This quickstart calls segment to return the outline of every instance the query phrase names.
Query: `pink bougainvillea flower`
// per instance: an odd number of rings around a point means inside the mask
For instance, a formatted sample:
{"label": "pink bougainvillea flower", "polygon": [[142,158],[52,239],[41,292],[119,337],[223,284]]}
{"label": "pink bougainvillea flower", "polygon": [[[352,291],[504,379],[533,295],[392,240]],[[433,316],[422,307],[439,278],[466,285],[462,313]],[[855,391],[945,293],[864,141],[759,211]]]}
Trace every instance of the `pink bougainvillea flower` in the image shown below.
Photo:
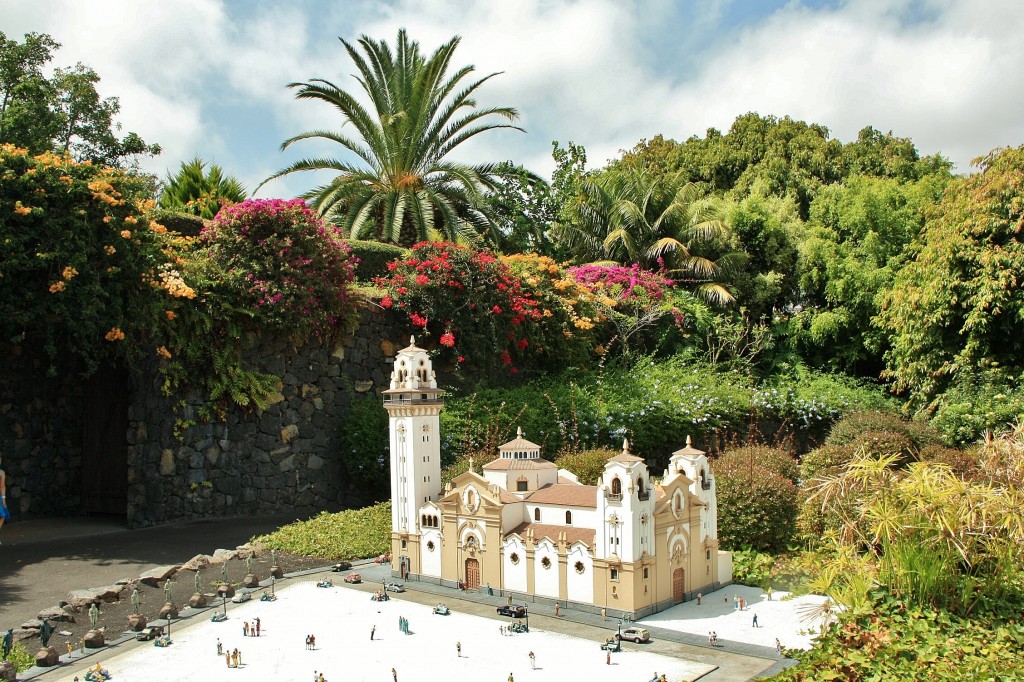
{"label": "pink bougainvillea flower", "polygon": [[439,340],[440,344],[449,348],[454,347],[455,343],[455,336],[449,332],[442,335]]}

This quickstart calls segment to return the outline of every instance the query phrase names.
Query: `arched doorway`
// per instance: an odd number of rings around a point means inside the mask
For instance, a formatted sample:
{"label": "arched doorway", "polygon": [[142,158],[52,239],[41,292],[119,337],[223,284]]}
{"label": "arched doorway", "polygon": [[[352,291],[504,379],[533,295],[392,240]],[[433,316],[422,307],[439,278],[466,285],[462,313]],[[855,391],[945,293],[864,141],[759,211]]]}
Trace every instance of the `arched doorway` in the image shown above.
{"label": "arched doorway", "polygon": [[684,601],[685,590],[684,587],[684,569],[680,568],[676,568],[673,572],[673,599],[676,604]]}
{"label": "arched doorway", "polygon": [[468,558],[465,562],[465,573],[466,577],[465,581],[467,590],[477,590],[480,586],[480,568],[479,561],[474,558]]}

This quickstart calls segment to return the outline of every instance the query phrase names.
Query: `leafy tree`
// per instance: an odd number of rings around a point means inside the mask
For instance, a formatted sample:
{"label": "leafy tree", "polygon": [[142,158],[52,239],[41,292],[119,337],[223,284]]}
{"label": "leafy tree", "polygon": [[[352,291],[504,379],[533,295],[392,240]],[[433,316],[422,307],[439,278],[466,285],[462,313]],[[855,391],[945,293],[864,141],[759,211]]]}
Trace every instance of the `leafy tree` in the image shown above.
{"label": "leafy tree", "polygon": [[494,218],[502,249],[507,253],[531,252],[551,256],[554,250],[547,234],[556,217],[556,207],[553,201],[551,188],[548,183],[522,166],[503,161],[496,169],[494,189],[486,194],[486,201],[490,212]]}
{"label": "leafy tree", "polygon": [[244,201],[247,195],[243,185],[233,176],[226,175],[221,167],[212,163],[207,172],[205,163],[197,156],[190,161],[182,163],[177,173],[173,175],[168,174],[167,180],[158,199],[158,204],[161,208],[177,210],[199,216],[206,219],[212,219],[224,206]]}
{"label": "leafy tree", "polygon": [[691,283],[702,297],[721,304],[732,302],[733,297],[726,286],[713,280],[720,271],[719,263],[701,252],[728,233],[714,204],[708,201],[697,187],[678,174],[665,178],[655,178],[643,169],[610,170],[594,180],[584,181],[580,188],[580,199],[570,210],[568,220],[557,227],[558,238],[580,259],[588,261],[609,260],[626,265],[636,263],[652,269],[666,268],[675,276]]}
{"label": "leafy tree", "polygon": [[914,258],[895,277],[892,288],[883,295],[877,322],[890,339],[885,376],[892,380],[895,391],[907,394],[916,406],[930,403],[960,377],[975,370],[1001,367],[1014,375],[1024,368],[1024,289],[1019,285],[1024,266],[1024,147],[1000,149],[977,161],[982,171],[951,184],[939,206],[930,213],[922,231],[911,247]]}
{"label": "leafy tree", "polygon": [[581,484],[593,485],[598,481],[603,473],[605,465],[610,458],[618,455],[619,451],[608,448],[597,448],[584,450],[564,452],[554,462],[560,469],[564,469],[576,475]]}
{"label": "leafy tree", "polygon": [[9,39],[0,31],[0,87],[2,94],[0,105],[0,141],[23,147],[34,153],[53,151],[71,153],[76,160],[115,166],[129,165],[134,156],[160,154],[160,146],[147,144],[134,132],[119,138],[120,125],[113,121],[121,108],[117,97],[101,98],[95,88],[101,79],[94,70],[80,63],[70,68],[57,68],[49,80],[43,75],[42,68],[51,61],[53,52],[61,46],[47,34],[26,33],[24,44]]}
{"label": "leafy tree", "polygon": [[[285,140],[282,150],[298,141],[318,138],[332,142],[356,157],[357,161],[324,157],[302,159],[271,176],[266,182],[297,171],[324,170],[336,172],[334,179],[305,193],[322,217],[342,227],[350,238],[382,240],[408,246],[439,233],[449,240],[475,239],[484,233],[497,241],[496,227],[483,199],[484,191],[495,189],[496,164],[467,165],[445,159],[460,145],[482,133],[501,128],[521,129],[511,123],[519,117],[515,109],[508,107],[477,107],[476,97],[481,86],[497,74],[466,82],[475,67],[467,66],[448,74],[459,37],[452,38],[427,58],[403,30],[399,31],[394,48],[363,35],[356,46],[340,39],[359,72],[359,83],[371,105],[367,109],[354,96],[324,78],[290,85],[297,97],[331,104],[341,115],[343,125],[352,124],[356,135],[326,130],[313,130]],[[496,117],[510,123],[491,122]]]}
{"label": "leafy tree", "polygon": [[800,307],[791,324],[791,330],[797,343],[813,363],[843,370],[857,370],[863,374],[876,375],[882,368],[881,355],[885,348],[886,338],[871,322],[878,311],[877,296],[888,289],[906,258],[906,248],[922,229],[926,208],[938,201],[950,176],[943,172],[912,183],[904,183],[893,179],[858,176],[850,178],[844,183],[821,188],[813,200],[805,236],[801,242],[799,263]]}
{"label": "leafy tree", "polygon": [[728,273],[730,289],[747,317],[755,321],[767,319],[797,298],[798,284],[798,246],[803,230],[795,202],[791,199],[772,196],[756,190],[740,200],[730,199],[720,200],[719,208],[723,221],[730,231],[725,250],[744,254],[742,259],[735,259]]}

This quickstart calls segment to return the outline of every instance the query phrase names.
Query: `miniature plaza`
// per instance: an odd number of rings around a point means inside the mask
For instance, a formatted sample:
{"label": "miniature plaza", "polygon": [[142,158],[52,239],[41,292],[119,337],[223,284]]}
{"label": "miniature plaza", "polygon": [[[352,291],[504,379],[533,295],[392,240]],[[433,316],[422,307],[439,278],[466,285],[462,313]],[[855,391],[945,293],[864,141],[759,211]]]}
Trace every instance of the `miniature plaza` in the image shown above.
{"label": "miniature plaza", "polygon": [[[68,665],[44,678],[70,682],[85,679],[85,672],[99,663],[115,680],[170,682],[176,680],[308,680],[320,672],[328,682],[364,680],[447,680],[471,682],[486,680],[564,680],[583,675],[590,680],[650,680],[655,671],[670,681],[706,679],[749,679],[715,670],[715,649],[709,649],[701,662],[686,659],[686,653],[668,656],[650,651],[659,640],[655,633],[650,644],[622,643],[621,651],[608,653],[599,647],[600,642],[546,630],[531,622],[529,632],[510,634],[501,630],[511,621],[495,616],[488,618],[461,612],[472,606],[456,598],[446,601],[451,615],[435,615],[431,604],[411,600],[415,594],[428,603],[436,596],[419,593],[394,594],[385,602],[371,601],[373,582],[356,589],[345,586],[338,574],[328,574],[336,585],[320,589],[312,575],[277,591],[277,602],[252,601],[230,607],[226,622],[211,622],[207,614],[173,624],[171,647],[159,648],[147,643],[114,648]],[[800,605],[812,598],[781,601],[778,592],[770,603],[760,590],[743,586],[731,586],[703,598],[700,607],[692,600],[634,624],[705,636],[715,629],[724,652],[736,642],[772,647],[777,636],[787,646],[806,646],[809,640],[799,632],[808,627],[799,618]],[[223,655],[217,655],[218,637],[225,651],[240,650],[239,667],[229,668]],[[261,623],[261,637],[243,636],[244,623],[252,625],[258,616]],[[749,601],[745,611],[734,610],[734,595]],[[613,636],[619,623],[608,618],[608,634]],[[315,650],[306,648],[306,636],[315,635]],[[409,635],[400,630],[399,618],[407,620]],[[761,627],[752,628],[752,614],[758,614]]]}

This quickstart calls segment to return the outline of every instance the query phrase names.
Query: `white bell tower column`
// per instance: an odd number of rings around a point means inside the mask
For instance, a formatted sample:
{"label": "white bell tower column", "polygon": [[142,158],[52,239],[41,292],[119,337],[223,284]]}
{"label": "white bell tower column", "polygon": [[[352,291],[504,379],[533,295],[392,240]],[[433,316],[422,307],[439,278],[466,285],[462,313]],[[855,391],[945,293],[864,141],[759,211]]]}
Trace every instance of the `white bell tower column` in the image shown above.
{"label": "white bell tower column", "polygon": [[428,352],[416,346],[413,337],[409,346],[399,351],[396,356],[389,389],[384,392],[384,406],[389,415],[392,514],[392,534],[419,535],[419,510],[424,503],[439,500],[442,490],[440,452],[439,414],[443,406],[443,391],[438,388]]}

